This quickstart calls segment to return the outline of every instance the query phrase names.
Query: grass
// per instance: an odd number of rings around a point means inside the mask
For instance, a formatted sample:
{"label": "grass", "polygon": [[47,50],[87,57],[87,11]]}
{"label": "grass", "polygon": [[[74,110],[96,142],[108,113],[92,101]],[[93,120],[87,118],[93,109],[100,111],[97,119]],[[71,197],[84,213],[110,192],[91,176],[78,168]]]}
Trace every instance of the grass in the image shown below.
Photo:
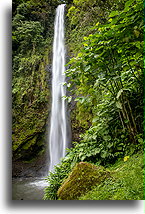
{"label": "grass", "polygon": [[90,191],[84,195],[79,198],[79,200],[143,200],[144,198],[144,169],[144,162],[143,153],[138,153],[127,159],[121,160],[111,167],[107,168],[111,171],[112,177],[107,179],[102,183],[101,184],[96,186]]}

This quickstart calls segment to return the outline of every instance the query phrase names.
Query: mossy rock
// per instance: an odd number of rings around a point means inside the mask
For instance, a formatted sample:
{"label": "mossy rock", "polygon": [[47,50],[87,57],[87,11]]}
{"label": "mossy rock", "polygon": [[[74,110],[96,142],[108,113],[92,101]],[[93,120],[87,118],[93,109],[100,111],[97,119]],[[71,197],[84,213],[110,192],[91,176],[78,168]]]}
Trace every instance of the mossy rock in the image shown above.
{"label": "mossy rock", "polygon": [[90,190],[91,190],[93,186],[95,186],[103,181],[110,176],[110,173],[107,171],[103,169],[105,168],[98,166],[96,166],[92,164],[84,162],[81,162],[77,164],[76,165],[72,171],[69,175],[67,179],[66,179],[58,190],[57,194],[59,199],[62,200],[77,200],[80,196],[85,194]]}

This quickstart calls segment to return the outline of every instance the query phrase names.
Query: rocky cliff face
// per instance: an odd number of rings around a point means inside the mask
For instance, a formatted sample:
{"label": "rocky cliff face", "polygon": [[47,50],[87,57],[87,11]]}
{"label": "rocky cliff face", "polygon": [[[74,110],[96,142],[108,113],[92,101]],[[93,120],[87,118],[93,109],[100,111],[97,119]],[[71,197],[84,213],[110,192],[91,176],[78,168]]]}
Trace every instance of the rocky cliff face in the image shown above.
{"label": "rocky cliff face", "polygon": [[[53,25],[56,6],[57,8],[58,1],[52,2],[48,0],[44,1],[14,1],[13,14],[13,66],[12,89],[12,139],[13,143],[12,147],[13,157],[13,176],[36,176],[36,174],[40,174],[40,171],[44,171],[40,168],[41,164],[45,169],[46,139],[47,141],[46,131],[48,127],[48,120],[50,109],[50,71],[52,46],[53,32]],[[36,170],[29,170],[30,167]]]}

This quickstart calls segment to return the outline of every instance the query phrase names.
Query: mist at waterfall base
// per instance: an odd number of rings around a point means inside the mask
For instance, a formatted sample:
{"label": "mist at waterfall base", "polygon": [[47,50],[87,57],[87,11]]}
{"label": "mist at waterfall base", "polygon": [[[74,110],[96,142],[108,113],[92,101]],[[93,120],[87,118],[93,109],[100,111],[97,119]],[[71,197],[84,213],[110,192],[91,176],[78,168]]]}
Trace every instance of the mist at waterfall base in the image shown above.
{"label": "mist at waterfall base", "polygon": [[[61,158],[65,156],[66,149],[69,145],[68,144],[70,141],[70,126],[67,118],[67,109],[66,100],[63,98],[66,96],[65,71],[65,56],[64,33],[64,17],[65,3],[57,7],[56,11],[56,15],[54,25],[54,32],[53,51],[53,55],[52,78],[52,103],[51,107],[50,126],[49,134],[47,139],[49,156],[47,161],[49,169],[45,173],[46,177],[49,173],[49,171],[53,171],[55,165],[59,163]],[[12,200],[42,200],[44,193],[44,189],[48,184],[43,177],[35,177],[25,178],[21,178],[13,179],[12,182]]]}

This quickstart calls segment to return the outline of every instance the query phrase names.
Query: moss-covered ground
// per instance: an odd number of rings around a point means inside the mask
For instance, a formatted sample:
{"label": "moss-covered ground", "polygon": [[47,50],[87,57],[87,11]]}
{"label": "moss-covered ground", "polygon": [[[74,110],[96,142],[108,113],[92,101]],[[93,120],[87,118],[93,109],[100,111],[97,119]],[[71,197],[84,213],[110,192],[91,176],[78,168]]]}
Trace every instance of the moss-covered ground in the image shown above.
{"label": "moss-covered ground", "polygon": [[79,200],[143,200],[144,198],[144,183],[143,179],[144,171],[144,162],[143,153],[138,153],[140,154],[136,154],[131,157],[126,157],[122,160],[119,161],[114,165],[108,168],[110,171],[112,176],[111,177],[107,179],[99,185],[95,186],[92,190],[80,197]]}

